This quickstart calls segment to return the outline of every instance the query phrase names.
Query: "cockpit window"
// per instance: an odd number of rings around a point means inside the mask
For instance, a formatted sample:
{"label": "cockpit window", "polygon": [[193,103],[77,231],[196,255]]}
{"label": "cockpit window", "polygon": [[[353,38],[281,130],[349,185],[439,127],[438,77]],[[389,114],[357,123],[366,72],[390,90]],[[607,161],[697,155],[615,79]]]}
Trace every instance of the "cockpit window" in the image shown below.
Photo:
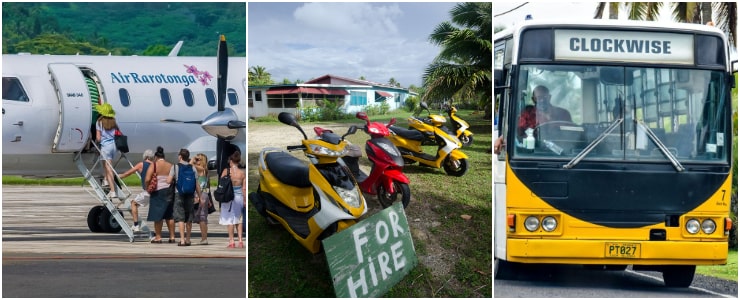
{"label": "cockpit window", "polygon": [[30,101],[22,85],[18,79],[14,77],[3,77],[2,86],[2,100],[9,100],[26,102]]}

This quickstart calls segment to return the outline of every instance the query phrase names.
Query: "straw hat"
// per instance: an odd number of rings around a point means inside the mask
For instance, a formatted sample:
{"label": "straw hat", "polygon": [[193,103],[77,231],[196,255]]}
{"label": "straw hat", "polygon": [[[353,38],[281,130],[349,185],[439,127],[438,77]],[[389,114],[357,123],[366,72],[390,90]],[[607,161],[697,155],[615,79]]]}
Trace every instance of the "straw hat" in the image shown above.
{"label": "straw hat", "polygon": [[95,110],[101,115],[105,117],[115,118],[115,112],[112,107],[109,103],[105,103],[101,105],[100,104],[96,105],[95,106]]}

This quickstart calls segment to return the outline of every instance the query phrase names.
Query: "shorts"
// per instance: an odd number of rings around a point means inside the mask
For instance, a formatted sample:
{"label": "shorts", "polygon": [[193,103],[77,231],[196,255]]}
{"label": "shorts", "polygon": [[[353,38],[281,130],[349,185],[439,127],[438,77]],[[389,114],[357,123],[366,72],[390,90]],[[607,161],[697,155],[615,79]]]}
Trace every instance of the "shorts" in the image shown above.
{"label": "shorts", "polygon": [[194,215],[194,195],[183,195],[179,193],[176,193],[174,202],[173,211],[173,217],[175,222],[181,222],[192,223]]}
{"label": "shorts", "polygon": [[102,144],[101,147],[100,151],[101,157],[100,155],[100,160],[112,160],[116,153],[117,152],[116,147],[114,142],[107,142],[109,143]]}
{"label": "shorts", "polygon": [[146,206],[149,204],[150,200],[150,196],[148,192],[144,191],[136,195],[136,197],[132,200],[134,201],[140,206]]}

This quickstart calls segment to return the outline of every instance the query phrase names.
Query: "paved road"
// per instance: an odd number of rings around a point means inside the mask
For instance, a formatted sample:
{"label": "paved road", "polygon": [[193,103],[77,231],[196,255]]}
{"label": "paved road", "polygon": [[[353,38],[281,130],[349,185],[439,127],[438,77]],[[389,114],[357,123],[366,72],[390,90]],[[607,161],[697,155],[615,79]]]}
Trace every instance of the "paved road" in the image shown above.
{"label": "paved road", "polygon": [[543,298],[558,297],[581,298],[660,298],[673,297],[678,298],[737,297],[737,282],[696,275],[691,288],[668,288],[664,286],[661,273],[655,272],[636,272],[629,269],[625,271],[605,271],[587,270],[579,266],[540,265],[536,267],[517,269],[517,274],[510,280],[494,279],[494,298]]}
{"label": "paved road", "polygon": [[[175,244],[150,244],[145,234],[132,243],[124,233],[90,233],[86,221],[87,212],[98,202],[79,186],[63,187],[33,186],[2,186],[2,296],[7,297],[218,297],[246,298],[246,249],[228,249],[225,226],[218,225],[218,211],[209,216],[209,245],[201,246],[179,247]],[[200,240],[199,230],[194,226],[193,242]],[[147,207],[140,212],[142,220],[146,218]],[[130,215],[126,214],[126,219],[131,221]]]}

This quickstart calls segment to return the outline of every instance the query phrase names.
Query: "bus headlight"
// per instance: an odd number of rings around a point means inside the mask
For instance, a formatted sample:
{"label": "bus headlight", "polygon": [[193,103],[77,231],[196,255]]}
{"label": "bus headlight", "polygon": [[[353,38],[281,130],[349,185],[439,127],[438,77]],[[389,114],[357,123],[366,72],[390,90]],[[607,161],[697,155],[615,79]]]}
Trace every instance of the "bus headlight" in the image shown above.
{"label": "bus headlight", "polygon": [[555,230],[557,226],[557,221],[554,217],[550,216],[546,216],[548,217],[543,218],[542,223],[542,228],[547,232],[551,232]]}
{"label": "bus headlight", "polygon": [[539,221],[536,217],[532,216],[530,216],[526,218],[524,224],[525,228],[529,231],[532,232],[536,231],[539,226]]}
{"label": "bus headlight", "polygon": [[694,219],[690,219],[686,224],[686,229],[690,234],[694,234],[698,233],[700,228],[700,224],[698,220]]}
{"label": "bus headlight", "polygon": [[701,227],[702,231],[706,234],[712,234],[716,229],[716,224],[713,220],[709,219],[707,219],[702,222]]}

